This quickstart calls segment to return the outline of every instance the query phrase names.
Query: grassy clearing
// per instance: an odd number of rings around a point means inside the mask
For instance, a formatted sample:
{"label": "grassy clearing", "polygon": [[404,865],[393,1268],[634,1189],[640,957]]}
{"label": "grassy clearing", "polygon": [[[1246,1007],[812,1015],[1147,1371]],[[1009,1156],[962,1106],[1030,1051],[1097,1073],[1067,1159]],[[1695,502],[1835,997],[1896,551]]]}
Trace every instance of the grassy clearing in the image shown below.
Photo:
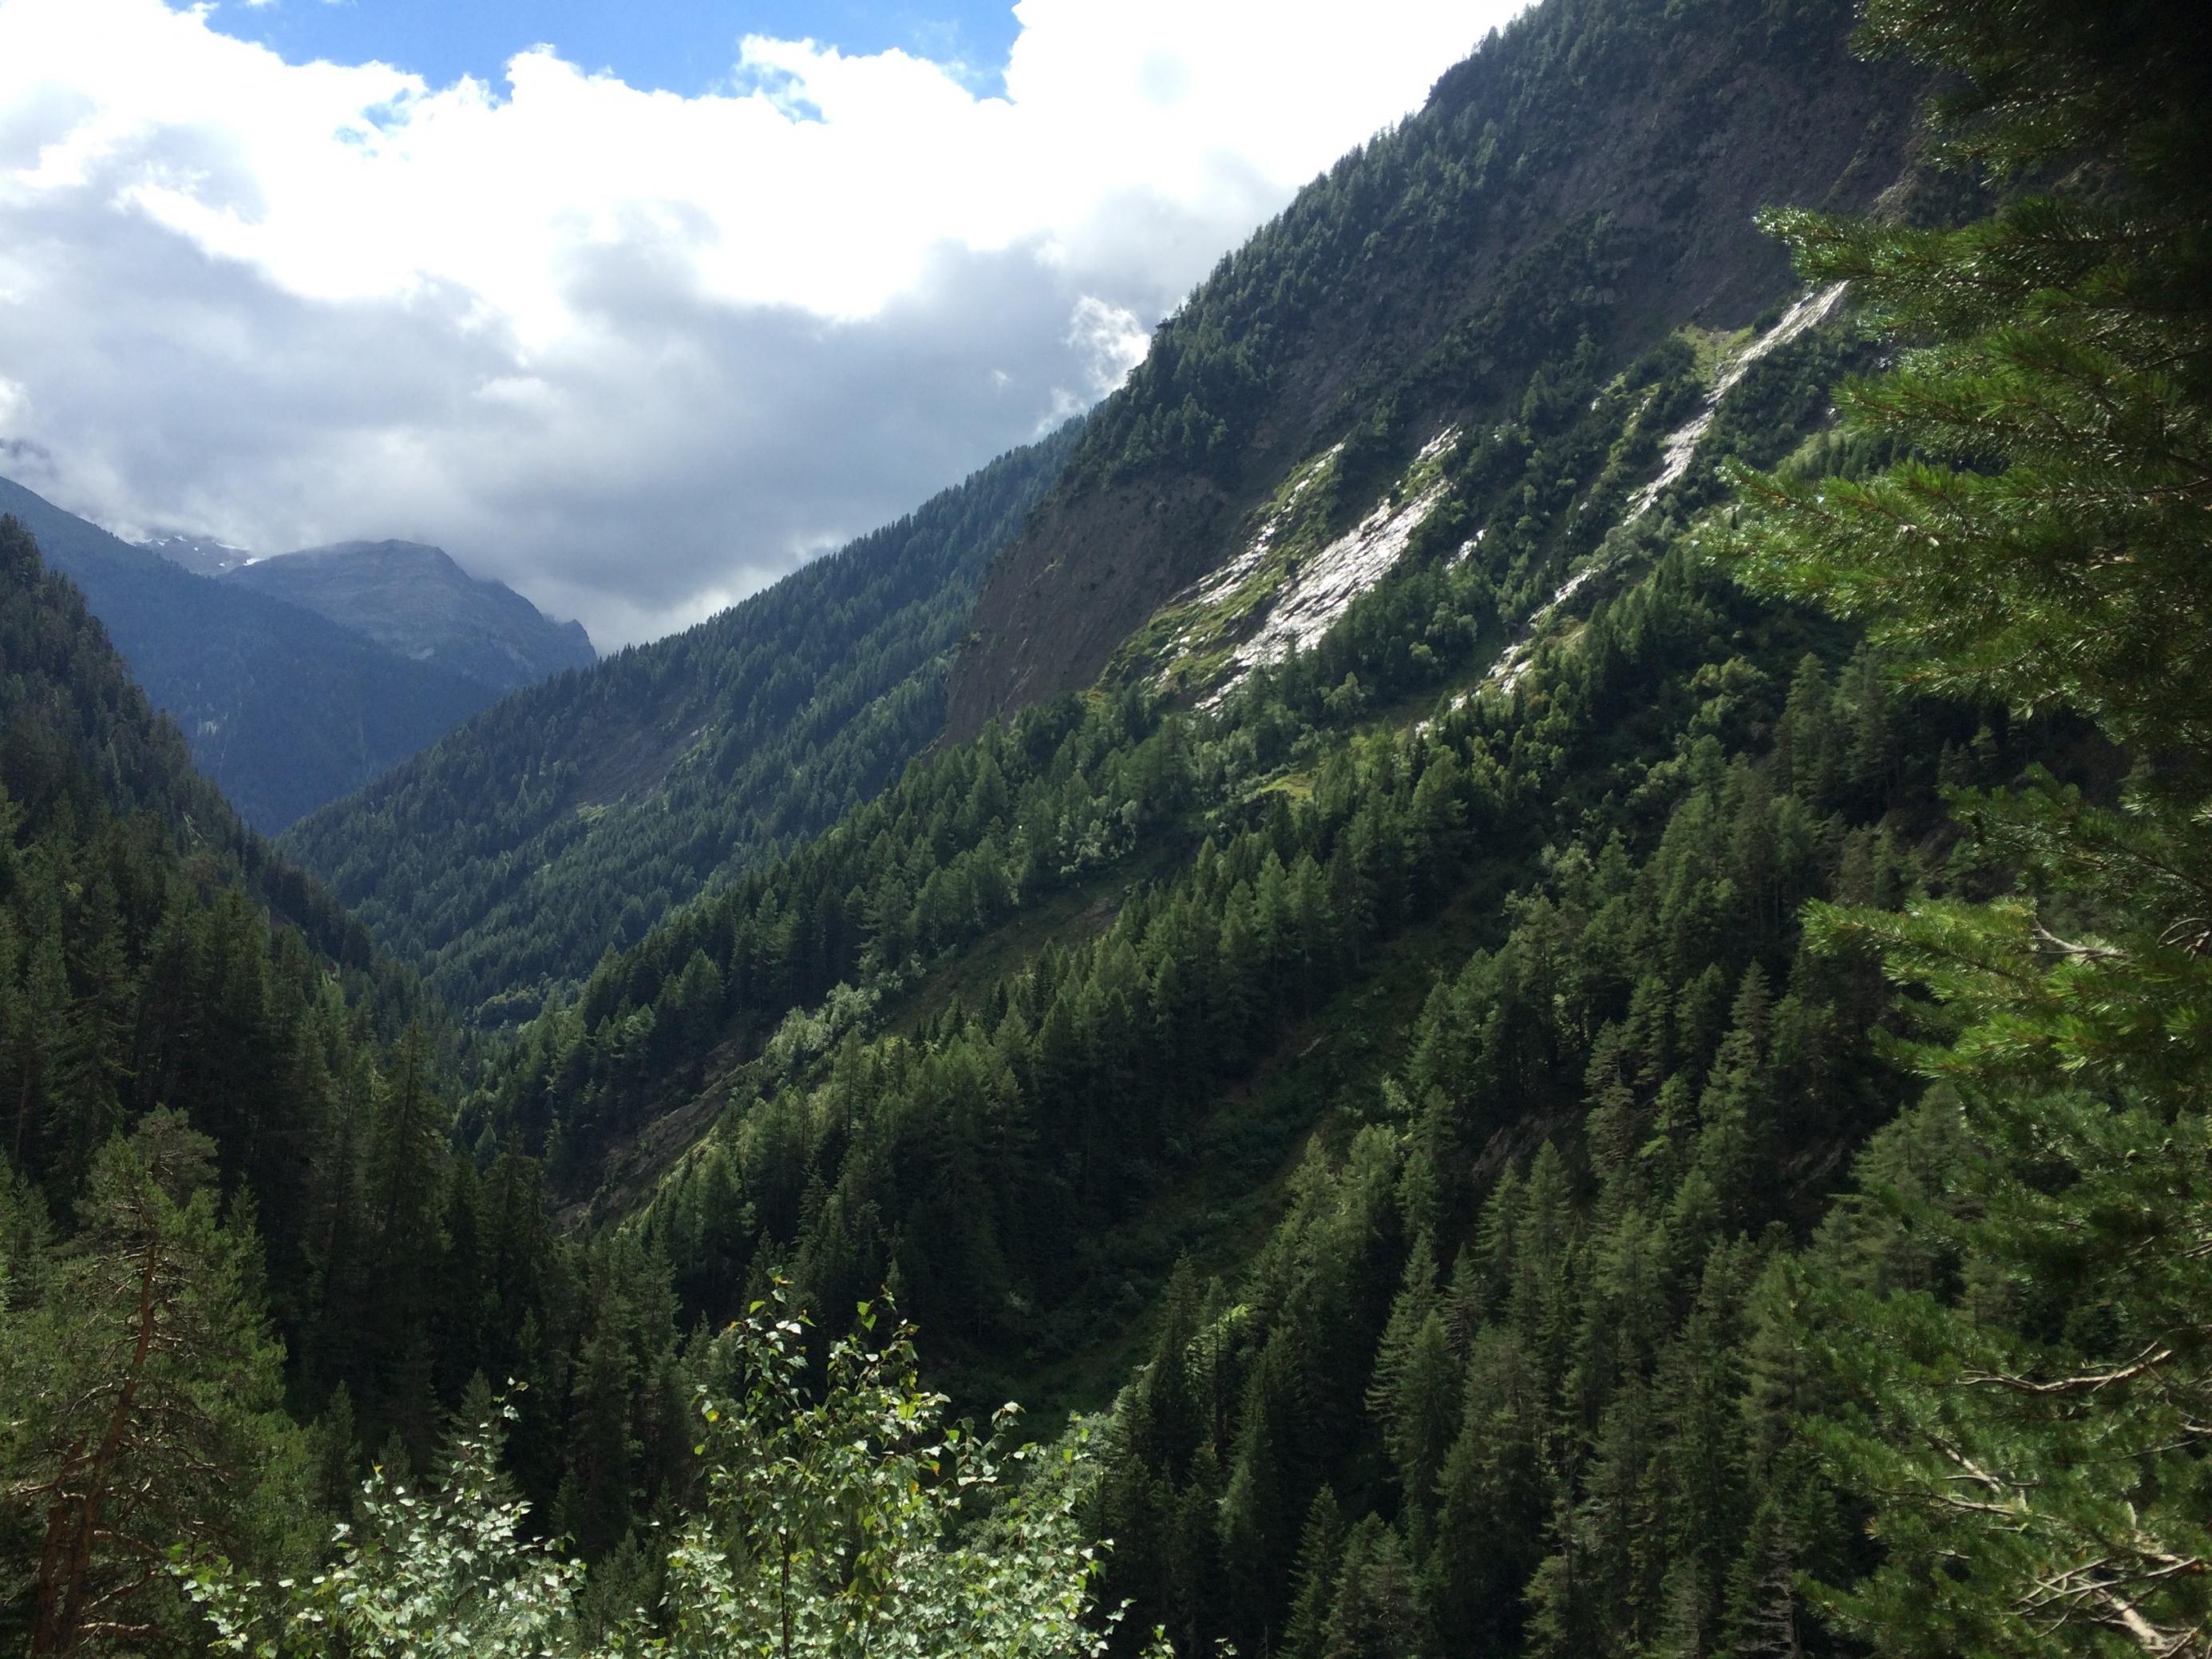
{"label": "grassy clearing", "polygon": [[1686,323],[1675,333],[1691,346],[1696,356],[1697,374],[1708,388],[1716,384],[1723,368],[1746,349],[1756,337],[1756,331],[1749,325],[1733,331],[1718,331]]}

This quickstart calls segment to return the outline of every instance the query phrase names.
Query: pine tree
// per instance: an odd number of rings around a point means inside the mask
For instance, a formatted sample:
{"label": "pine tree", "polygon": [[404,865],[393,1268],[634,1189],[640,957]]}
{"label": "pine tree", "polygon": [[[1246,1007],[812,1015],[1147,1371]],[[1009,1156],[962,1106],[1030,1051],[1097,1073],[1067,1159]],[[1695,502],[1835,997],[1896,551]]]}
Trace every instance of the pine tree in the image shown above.
{"label": "pine tree", "polygon": [[2138,759],[2117,810],[2041,778],[2016,791],[1954,796],[1972,852],[2009,890],[1911,905],[1904,915],[1817,912],[1816,935],[1876,947],[1890,975],[1946,1004],[1943,1024],[1905,1054],[1935,1088],[1930,1110],[1959,1114],[1967,1151],[1943,1191],[1869,1162],[1861,1177],[1908,1231],[1943,1242],[1950,1271],[1926,1285],[1835,1285],[1808,1300],[1808,1334],[1842,1397],[1817,1434],[1832,1469],[1871,1504],[1883,1563],[1832,1608],[1894,1654],[2203,1652],[2212,1553],[2204,1474],[2212,1449],[2212,1266],[2205,1254],[2212,1091],[2212,14],[2185,0],[1972,4],[1953,0],[1871,0],[1862,41],[1952,70],[1959,86],[1938,110],[1952,154],[1996,176],[2004,205],[1962,228],[1929,230],[1781,214],[1773,222],[1814,281],[1847,281],[1869,321],[1908,342],[1897,368],[1840,398],[1847,429],[1907,456],[1864,478],[1743,477],[1738,523],[1721,541],[1748,581],[1861,619],[1892,666],[1915,684],[2029,713],[2071,709]]}
{"label": "pine tree", "polygon": [[1322,1647],[1323,1659],[1410,1659],[1422,1651],[1419,1614],[1404,1545],[1395,1530],[1371,1514],[1353,1525],[1345,1544],[1334,1603]]}
{"label": "pine tree", "polygon": [[27,1612],[25,1647],[32,1656],[142,1647],[183,1638],[193,1625],[165,1565],[172,1547],[221,1552],[257,1571],[301,1564],[315,1546],[308,1445],[282,1409],[281,1355],[252,1292],[259,1279],[258,1241],[240,1218],[226,1224],[216,1213],[210,1142],[160,1111],[100,1150],[79,1210],[80,1231],[64,1249],[6,1265],[12,1282],[0,1296],[0,1372],[10,1406],[0,1446],[0,1502],[37,1526],[33,1575]]}
{"label": "pine tree", "polygon": [[1292,1583],[1292,1598],[1280,1648],[1286,1659],[1320,1659],[1328,1612],[1345,1541],[1346,1524],[1334,1489],[1324,1484],[1309,1508]]}
{"label": "pine tree", "polygon": [[1445,1653],[1506,1651],[1516,1647],[1522,1620],[1522,1592],[1543,1555],[1543,1530],[1549,1507],[1543,1446],[1547,1413],[1535,1374],[1512,1334],[1487,1327],[1476,1337],[1469,1358],[1462,1425],[1439,1475],[1436,1537],[1425,1565],[1425,1598]]}
{"label": "pine tree", "polygon": [[1396,1380],[1382,1426],[1383,1443],[1396,1468],[1405,1532],[1416,1557],[1423,1553],[1431,1534],[1435,1490],[1448,1453],[1461,1426],[1460,1367],[1452,1352],[1441,1313],[1431,1310],[1416,1331]]}

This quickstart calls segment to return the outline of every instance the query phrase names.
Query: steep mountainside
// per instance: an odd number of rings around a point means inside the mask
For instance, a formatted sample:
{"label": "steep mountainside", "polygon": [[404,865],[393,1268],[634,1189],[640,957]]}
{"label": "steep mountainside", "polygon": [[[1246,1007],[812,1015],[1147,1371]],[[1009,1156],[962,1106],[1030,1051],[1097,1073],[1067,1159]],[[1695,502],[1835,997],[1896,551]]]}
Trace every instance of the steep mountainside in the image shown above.
{"label": "steep mountainside", "polygon": [[1755,210],[1778,203],[1861,208],[1900,176],[1915,77],[1846,56],[1847,7],[1791,0],[1579,0],[1535,8],[1438,81],[1424,111],[1341,161],[1218,270],[1158,331],[1145,363],[1097,415],[1054,496],[990,575],[951,686],[950,731],[956,738],[1033,699],[1087,684],[1154,610],[1226,562],[1263,528],[1271,498],[1294,467],[1334,453],[1345,508],[1362,512],[1422,442],[1455,423],[1473,432],[1519,410],[1539,368],[1582,347],[1602,380],[1686,323],[1729,331],[1751,321],[1784,283],[1786,261],[1751,222]]}
{"label": "steep mountainside", "polygon": [[[1250,674],[1212,711],[1179,711],[1139,680],[1107,696],[1055,698],[936,755],[814,843],[682,911],[526,1030],[464,1116],[470,1136],[543,1149],[557,1193],[672,1263],[683,1322],[736,1317],[782,1273],[827,1321],[888,1285],[923,1327],[935,1376],[964,1400],[1113,1408],[1096,1528],[1116,1540],[1108,1583],[1193,1659],[1231,1638],[1241,1651],[1371,1656],[1632,1652],[1664,1616],[1710,1634],[1657,1651],[1749,1651],[1767,1621],[1806,1620],[1795,1567],[1834,1568],[1844,1506],[1802,1471],[1789,1397],[1743,1382],[1788,1336],[1778,1276],[1905,1086],[1867,1039],[1887,1003],[1873,965],[1808,951],[1797,918],[1808,897],[1883,905],[1945,880],[1942,783],[1988,782],[2063,749],[1996,711],[1904,700],[1835,623],[1756,603],[1686,551],[1684,522],[1719,497],[1718,459],[1837,465],[1820,434],[1835,374],[1865,349],[1835,315],[1759,356],[1710,410],[1726,360],[1681,340],[1615,384],[1548,364],[1553,392],[1507,435],[1516,466],[1462,457],[1407,492],[1443,498],[1389,571],[1312,647]],[[1524,641],[1508,645],[1483,548],[1563,557],[1589,524],[1590,578]],[[1662,438],[1695,423],[1696,456],[1673,475]],[[1759,1515],[1771,1488],[1802,1534]]]}
{"label": "steep mountainside", "polygon": [[[1727,228],[1705,268],[1681,246],[1669,289],[1604,260],[1609,287],[1577,286],[1611,229],[1578,220],[1572,248],[1548,240],[1472,324],[1410,334],[1395,264],[1365,258],[1336,278],[1312,263],[1364,224],[1421,228],[1429,266],[1448,273],[1489,222],[1555,221],[1555,192],[1577,156],[1594,204],[1632,194],[1692,123],[1640,74],[1593,105],[1595,68],[1650,52],[1705,90],[1735,85],[1767,112],[1856,86],[1868,131],[1841,128],[1832,173],[1863,196],[1900,175],[1909,102],[1902,82],[1849,67],[1845,3],[1783,7],[1723,0],[1690,9],[1557,0],[1446,77],[1428,114],[1354,158],[1235,258],[1159,339],[1144,370],[1087,425],[1045,506],[994,568],[955,676],[1016,647],[990,605],[1050,524],[1115,526],[1120,490],[1234,477],[1256,500],[1200,579],[1164,593],[1116,578],[1040,628],[1066,675],[1106,680],[1089,708],[1050,699],[979,744],[954,731],[941,767],[599,963],[577,994],[532,1026],[486,1119],[544,1143],[568,1194],[619,1211],[636,1202],[721,1111],[773,1089],[911,996],[933,1009],[1004,995],[1022,974],[1064,971],[1055,951],[1174,878],[1206,842],[1308,804],[1334,764],[1363,775],[1362,742],[1421,746],[1436,721],[1472,720],[1516,753],[1543,721],[1479,711],[1516,697],[1546,653],[1577,641],[1594,616],[1644,591],[1731,457],[1773,465],[1826,419],[1831,383],[1857,350],[1833,289],[1802,293],[1748,229]],[[1253,394],[1207,459],[1159,410],[1194,337],[1243,362],[1286,330],[1255,325],[1237,351],[1224,346],[1251,293],[1304,293],[1296,336],[1387,344],[1330,407],[1362,410],[1350,434],[1312,451],[1269,436],[1297,400]],[[1458,195],[1438,196],[1437,129],[1479,135],[1508,119],[1565,151],[1475,143],[1504,173],[1448,171]],[[1730,202],[1784,196],[1799,180],[1804,150],[1765,144],[1732,161]],[[1614,170],[1582,149],[1584,129],[1656,125],[1656,155],[1626,143]],[[1498,389],[1483,425],[1443,420],[1467,376]],[[1685,728],[1606,764],[1656,767],[1692,739]],[[1257,1038],[1228,1043],[1219,1088],[1240,1088]],[[1676,663],[1646,665],[1654,696],[1687,696]],[[1796,659],[1784,654],[1743,672],[1759,684],[1786,684]],[[1531,757],[1524,787],[1590,787]],[[1105,649],[1085,671],[1062,643],[1097,629]],[[386,881],[378,837],[357,836],[361,871]],[[1497,879],[1516,881],[1533,847],[1501,847]],[[1377,775],[1398,803],[1419,772],[1390,763]],[[1360,981],[1364,946],[1334,971],[1331,995]],[[309,854],[349,898],[359,877]],[[1728,666],[1726,631],[1708,642],[1710,675]],[[1740,328],[1700,321],[1701,306],[1752,319]],[[1622,339],[1650,342],[1625,368],[1614,360]],[[1286,870],[1304,843],[1276,839]],[[1475,776],[1507,762],[1468,756]],[[1311,850],[1325,870],[1334,830]],[[1458,891],[1457,866],[1431,896]]]}
{"label": "steep mountainside", "polygon": [[473,578],[440,548],[388,540],[345,543],[244,563],[224,573],[227,582],[290,602],[360,633],[405,659],[449,671],[502,694],[598,661],[597,654],[580,623],[556,624],[542,616],[530,602],[501,583]]}
{"label": "steep mountainside", "polygon": [[[1177,1650],[1351,1655],[1759,1651],[1767,1632],[1810,1627],[1796,1571],[1851,1572],[1848,1507],[1794,1438],[1785,1283],[1860,1157],[1912,1157],[1875,1135],[1913,1090],[1869,1036],[1890,1006],[1874,964],[1810,950],[1800,919],[1808,899],[1889,907],[1954,880],[1942,786],[1995,783],[2038,759],[2108,787],[2096,746],[1992,708],[1902,697],[1847,627],[1746,595],[1689,545],[1731,459],[1817,479],[1879,459],[1828,432],[1836,380],[1876,356],[1838,290],[1802,288],[1742,230],[1654,276],[1600,258],[1619,227],[1587,222],[1516,254],[1519,273],[1467,327],[1407,332],[1389,261],[1318,273],[1299,337],[1373,342],[1364,375],[1314,403],[1166,401],[1188,340],[1171,327],[1129,393],[1097,416],[1050,502],[994,572],[957,674],[1007,673],[933,756],[814,842],[681,910],[528,1026],[465,1110],[468,1133],[541,1151],[573,1217],[620,1221],[672,1265],[684,1319],[732,1317],[782,1273],[828,1318],[890,1285],[957,1395],[1113,1409],[1097,1527],[1116,1540],[1108,1580]],[[1486,58],[1516,70],[1456,108],[1475,131],[1516,118],[1585,157],[1595,204],[1653,165],[1633,143],[1606,162],[1579,150],[1581,128],[1652,125],[1652,82],[1632,77],[1626,117],[1589,91],[1626,39],[1778,122],[1838,85],[1866,93],[1818,181],[1863,202],[1904,173],[1903,88],[1845,62],[1846,6],[1552,4]],[[1193,562],[1066,583],[1049,615],[993,609],[1054,525],[1127,550],[1127,505],[1146,491]],[[1495,183],[1458,185],[1501,221],[1552,215],[1563,161],[1501,143]],[[1732,137],[1741,205],[1791,194],[1808,148]],[[1372,176],[1359,224],[1457,222],[1412,167]],[[1269,334],[1212,324],[1257,386]],[[1674,111],[1655,142],[1687,143],[1697,118]],[[1067,694],[1030,701],[1046,653]],[[1226,268],[1254,276],[1279,227]]]}
{"label": "steep mountainside", "polygon": [[415,964],[452,1005],[495,1024],[536,1014],[550,991],[570,991],[606,951],[634,943],[649,926],[715,882],[814,834],[880,788],[941,729],[947,659],[965,622],[981,574],[1055,477],[1075,438],[1074,427],[1000,460],[914,512],[699,627],[508,699],[370,788],[294,827],[286,849],[326,879],[389,948]]}
{"label": "steep mountainside", "polygon": [[[153,710],[69,579],[47,569],[27,527],[11,514],[0,516],[6,556],[6,633],[0,636],[0,776],[18,814],[33,823],[62,811],[83,823],[107,815],[158,823],[179,854],[189,854],[301,935],[325,961],[350,974],[369,973],[377,965],[371,939],[315,883],[279,857],[198,769],[174,723]],[[406,1004],[412,995],[395,983],[378,994],[381,1001]]]}
{"label": "steep mountainside", "polygon": [[414,663],[325,618],[264,594],[198,576],[59,509],[13,483],[0,479],[0,509],[16,517],[37,537],[51,563],[74,580],[153,704],[176,719],[196,762],[252,825],[273,834],[307,811],[353,790],[418,750],[490,701],[493,694],[477,683],[436,667]]}

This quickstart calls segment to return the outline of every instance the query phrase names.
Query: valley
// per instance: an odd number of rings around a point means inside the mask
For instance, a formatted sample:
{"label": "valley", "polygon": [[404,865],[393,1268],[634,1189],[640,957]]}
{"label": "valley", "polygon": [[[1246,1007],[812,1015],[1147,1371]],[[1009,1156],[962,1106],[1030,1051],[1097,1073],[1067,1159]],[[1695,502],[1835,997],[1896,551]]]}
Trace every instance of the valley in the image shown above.
{"label": "valley", "polygon": [[1287,1659],[2208,1653],[2206,1155],[2212,1151],[2207,387],[2203,57],[2180,7],[1990,9],[1936,0],[1539,0],[1214,267],[1097,405],[692,629],[610,654],[427,544],[360,542],[258,561],[180,534],[137,548],[0,483],[1,1634],[33,1654],[836,1654],[1268,1655]]}

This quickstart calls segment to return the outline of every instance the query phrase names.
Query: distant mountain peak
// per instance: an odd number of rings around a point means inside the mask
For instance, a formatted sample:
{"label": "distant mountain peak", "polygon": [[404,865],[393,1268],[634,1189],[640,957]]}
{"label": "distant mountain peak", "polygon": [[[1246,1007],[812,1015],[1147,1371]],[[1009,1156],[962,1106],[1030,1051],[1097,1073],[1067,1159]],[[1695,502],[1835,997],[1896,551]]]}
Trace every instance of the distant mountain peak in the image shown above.
{"label": "distant mountain peak", "polygon": [[207,535],[173,529],[163,529],[154,532],[134,544],[194,574],[216,578],[234,569],[255,562],[258,556],[245,549]]}
{"label": "distant mountain peak", "polygon": [[319,613],[411,659],[439,665],[503,695],[570,668],[589,667],[598,655],[579,623],[557,623],[544,616],[524,597],[498,580],[474,576],[441,547],[401,538],[348,540],[253,561],[228,572],[225,580],[264,592]]}
{"label": "distant mountain peak", "polygon": [[357,631],[235,577],[196,568],[185,551],[204,543],[222,560],[244,552],[187,532],[161,532],[152,545],[131,543],[0,477],[0,508],[33,532],[46,565],[75,582],[134,677],[185,733],[195,763],[258,830],[275,834],[304,812],[348,793],[422,748],[495,697],[480,682],[404,657]]}
{"label": "distant mountain peak", "polygon": [[467,577],[467,571],[441,547],[403,538],[348,539],[299,550],[278,556],[298,559],[325,560],[370,557],[398,563],[413,562],[430,568],[452,571]]}

